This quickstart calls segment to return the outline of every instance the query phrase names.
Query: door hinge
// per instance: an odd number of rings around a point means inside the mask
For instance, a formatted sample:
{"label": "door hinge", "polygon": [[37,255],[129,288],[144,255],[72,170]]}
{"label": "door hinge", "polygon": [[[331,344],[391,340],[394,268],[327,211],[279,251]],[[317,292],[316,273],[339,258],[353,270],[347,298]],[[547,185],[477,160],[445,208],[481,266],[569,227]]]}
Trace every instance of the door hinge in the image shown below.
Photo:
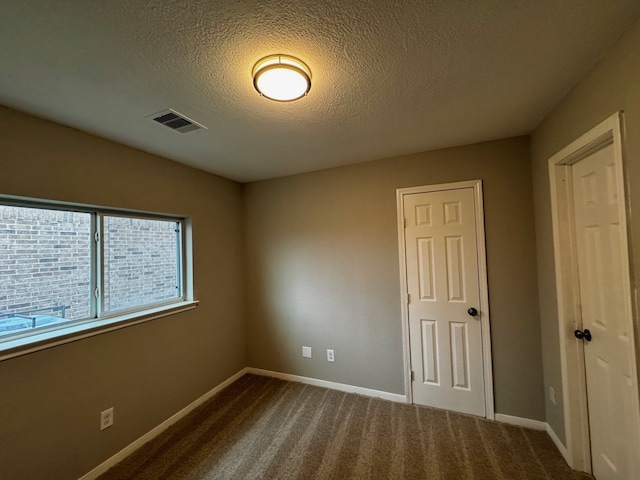
{"label": "door hinge", "polygon": [[406,217],[403,217],[403,223],[405,229],[407,226],[407,221]]}
{"label": "door hinge", "polygon": [[94,239],[96,243],[100,241],[100,235],[99,231],[95,231],[94,235]]}
{"label": "door hinge", "polygon": [[415,374],[413,370],[411,370],[410,372],[410,376],[412,383],[415,379]]}
{"label": "door hinge", "polygon": [[408,293],[407,292],[406,299],[407,304],[410,304],[411,300],[410,294]]}

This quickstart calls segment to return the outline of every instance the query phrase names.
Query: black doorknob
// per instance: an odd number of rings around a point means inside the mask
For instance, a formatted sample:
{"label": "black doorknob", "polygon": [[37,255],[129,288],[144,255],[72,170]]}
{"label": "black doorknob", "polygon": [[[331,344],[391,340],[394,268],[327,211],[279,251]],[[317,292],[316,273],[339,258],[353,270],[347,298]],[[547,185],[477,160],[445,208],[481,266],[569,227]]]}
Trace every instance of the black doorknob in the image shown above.
{"label": "black doorknob", "polygon": [[469,315],[474,317],[478,315],[478,312],[476,308],[470,307],[467,312]]}
{"label": "black doorknob", "polygon": [[591,341],[592,337],[591,333],[589,329],[585,329],[583,330],[575,330],[574,333],[575,337],[579,339],[584,339],[587,341]]}

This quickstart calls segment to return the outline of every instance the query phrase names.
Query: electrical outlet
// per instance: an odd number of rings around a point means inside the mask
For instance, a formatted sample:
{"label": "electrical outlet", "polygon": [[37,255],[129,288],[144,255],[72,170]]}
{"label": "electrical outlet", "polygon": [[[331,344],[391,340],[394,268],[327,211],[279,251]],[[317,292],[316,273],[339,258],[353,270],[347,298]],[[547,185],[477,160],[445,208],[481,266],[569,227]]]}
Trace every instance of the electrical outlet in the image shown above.
{"label": "electrical outlet", "polygon": [[334,351],[333,349],[327,349],[327,361],[330,362],[335,362],[335,358]]}
{"label": "electrical outlet", "polygon": [[101,431],[107,428],[112,426],[114,422],[114,408],[112,407],[100,413],[100,429]]}
{"label": "electrical outlet", "polygon": [[553,405],[556,405],[556,395],[555,388],[553,387],[549,387],[549,394],[550,400]]}
{"label": "electrical outlet", "polygon": [[306,358],[312,358],[312,348],[307,346],[303,346],[302,349],[302,356]]}

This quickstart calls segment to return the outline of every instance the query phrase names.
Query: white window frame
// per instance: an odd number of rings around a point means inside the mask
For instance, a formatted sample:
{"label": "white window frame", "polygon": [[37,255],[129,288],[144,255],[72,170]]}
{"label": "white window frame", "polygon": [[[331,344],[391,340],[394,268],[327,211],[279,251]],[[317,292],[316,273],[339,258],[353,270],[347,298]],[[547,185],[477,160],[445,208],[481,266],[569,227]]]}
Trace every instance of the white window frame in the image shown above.
{"label": "white window frame", "polygon": [[[0,361],[58,345],[63,344],[196,308],[198,302],[193,298],[192,225],[189,217],[179,215],[131,210],[12,196],[0,195],[0,205],[86,213],[91,214],[91,230],[93,235],[98,235],[97,240],[91,242],[91,296],[90,317],[85,319],[71,320],[62,324],[19,332],[0,338]],[[105,216],[132,218],[175,222],[180,225],[180,232],[178,236],[179,266],[176,273],[180,294],[177,298],[110,312],[104,314],[104,289],[103,220]],[[98,295],[94,295],[97,289]]]}

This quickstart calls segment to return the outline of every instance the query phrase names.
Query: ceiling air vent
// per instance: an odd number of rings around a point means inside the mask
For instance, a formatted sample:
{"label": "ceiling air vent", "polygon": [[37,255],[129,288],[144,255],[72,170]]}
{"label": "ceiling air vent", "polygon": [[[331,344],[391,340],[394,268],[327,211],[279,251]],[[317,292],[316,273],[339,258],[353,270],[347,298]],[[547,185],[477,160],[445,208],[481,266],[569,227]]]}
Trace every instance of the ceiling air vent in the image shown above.
{"label": "ceiling air vent", "polygon": [[196,130],[203,129],[208,128],[200,124],[173,110],[169,109],[154,114],[148,117],[149,118],[156,122],[181,133],[185,133]]}

